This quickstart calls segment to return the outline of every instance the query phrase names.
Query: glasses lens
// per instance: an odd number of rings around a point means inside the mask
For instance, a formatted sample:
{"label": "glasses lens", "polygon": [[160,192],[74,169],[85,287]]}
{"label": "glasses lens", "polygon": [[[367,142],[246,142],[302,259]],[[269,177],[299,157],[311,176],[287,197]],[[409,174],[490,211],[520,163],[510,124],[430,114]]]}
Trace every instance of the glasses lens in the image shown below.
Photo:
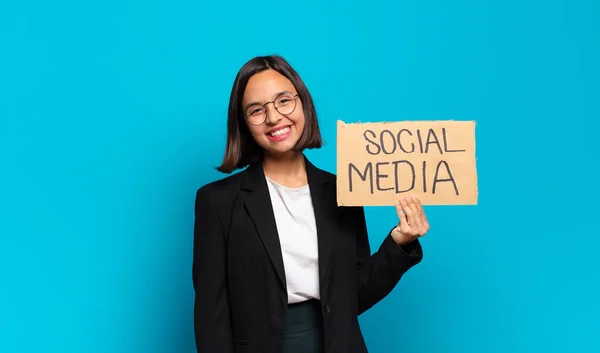
{"label": "glasses lens", "polygon": [[262,124],[265,118],[265,109],[263,106],[257,105],[253,105],[255,106],[250,106],[246,111],[246,116],[249,123],[253,125],[258,125]]}
{"label": "glasses lens", "polygon": [[277,98],[274,103],[276,108],[278,112],[285,115],[293,112],[295,108],[296,104],[296,96],[290,93],[285,93],[277,97]]}

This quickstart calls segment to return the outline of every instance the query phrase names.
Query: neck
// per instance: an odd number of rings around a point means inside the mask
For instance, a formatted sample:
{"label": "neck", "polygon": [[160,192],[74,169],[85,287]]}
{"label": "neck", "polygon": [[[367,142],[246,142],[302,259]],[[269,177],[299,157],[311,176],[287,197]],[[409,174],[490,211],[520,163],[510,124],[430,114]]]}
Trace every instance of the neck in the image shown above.
{"label": "neck", "polygon": [[295,152],[280,156],[265,156],[263,162],[264,175],[276,182],[289,187],[299,187],[307,184],[306,168],[303,152]]}

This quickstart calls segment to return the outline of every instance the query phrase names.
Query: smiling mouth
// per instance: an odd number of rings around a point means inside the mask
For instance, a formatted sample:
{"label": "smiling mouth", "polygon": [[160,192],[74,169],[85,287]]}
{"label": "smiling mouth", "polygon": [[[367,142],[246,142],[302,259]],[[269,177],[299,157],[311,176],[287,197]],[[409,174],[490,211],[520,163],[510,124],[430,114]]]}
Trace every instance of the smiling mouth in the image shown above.
{"label": "smiling mouth", "polygon": [[290,126],[288,126],[281,129],[268,133],[268,135],[275,137],[285,134],[290,131]]}

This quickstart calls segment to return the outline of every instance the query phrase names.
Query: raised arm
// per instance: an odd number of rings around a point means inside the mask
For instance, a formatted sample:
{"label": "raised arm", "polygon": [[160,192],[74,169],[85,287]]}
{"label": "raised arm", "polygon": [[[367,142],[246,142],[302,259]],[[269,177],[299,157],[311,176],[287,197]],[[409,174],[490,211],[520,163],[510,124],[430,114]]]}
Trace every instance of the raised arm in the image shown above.
{"label": "raised arm", "polygon": [[[376,252],[371,254],[364,211],[363,207],[355,207],[352,219],[356,222],[357,260],[358,292],[358,309],[359,315],[366,311],[385,297],[391,292],[405,273],[422,260],[423,256],[422,248],[418,238],[426,233],[429,229],[429,225],[426,221],[418,200],[412,200],[413,205],[408,201],[403,199],[397,206],[398,215],[400,219],[400,223],[392,228]],[[417,217],[421,217],[418,222]]]}

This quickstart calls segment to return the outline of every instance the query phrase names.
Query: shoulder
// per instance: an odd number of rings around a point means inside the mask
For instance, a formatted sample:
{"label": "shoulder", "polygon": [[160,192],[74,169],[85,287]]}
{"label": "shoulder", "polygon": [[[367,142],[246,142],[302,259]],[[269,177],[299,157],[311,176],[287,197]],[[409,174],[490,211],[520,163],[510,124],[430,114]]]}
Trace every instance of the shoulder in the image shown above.
{"label": "shoulder", "polygon": [[305,161],[307,174],[309,179],[316,183],[330,184],[335,186],[337,178],[335,174],[326,170],[312,162],[312,161],[305,157]]}
{"label": "shoulder", "polygon": [[235,174],[229,175],[220,179],[215,180],[200,186],[197,190],[198,193],[214,193],[225,192],[232,189],[237,187],[240,183],[243,176],[244,170]]}
{"label": "shoulder", "polygon": [[364,213],[364,206],[342,206],[337,204],[337,175],[333,173],[312,164],[310,166],[313,176],[317,182],[322,183],[327,186],[325,189],[327,191],[325,195],[319,195],[327,198],[327,202],[331,202],[331,207],[335,208],[338,213],[343,217],[362,217]]}
{"label": "shoulder", "polygon": [[229,200],[240,190],[242,181],[246,172],[245,169],[239,172],[205,184],[199,187],[196,191],[196,201],[203,200],[212,203],[220,203],[225,200]]}
{"label": "shoulder", "polygon": [[323,169],[317,168],[318,172],[321,174],[321,178],[328,184],[332,184],[332,185],[336,186],[337,178],[336,174]]}

